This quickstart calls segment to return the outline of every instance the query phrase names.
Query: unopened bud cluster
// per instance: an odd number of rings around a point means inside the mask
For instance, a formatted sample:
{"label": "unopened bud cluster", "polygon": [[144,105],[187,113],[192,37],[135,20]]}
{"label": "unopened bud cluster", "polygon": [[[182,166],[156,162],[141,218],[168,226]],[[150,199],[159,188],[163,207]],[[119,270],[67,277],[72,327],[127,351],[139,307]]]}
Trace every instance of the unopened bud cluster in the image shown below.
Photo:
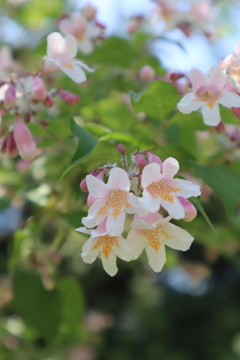
{"label": "unopened bud cluster", "polygon": [[[165,255],[165,245],[177,250],[188,250],[194,238],[189,233],[170,222],[171,219],[190,221],[196,217],[197,212],[194,206],[187,198],[200,195],[200,187],[192,182],[174,177],[179,169],[178,161],[171,157],[162,162],[160,158],[150,151],[137,151],[128,158],[124,146],[120,144],[116,147],[121,155],[121,166],[107,164],[95,170],[81,182],[80,187],[83,191],[89,191],[87,203],[90,208],[87,216],[82,219],[83,227],[78,228],[77,231],[90,235],[82,250],[82,259],[87,263],[91,263],[100,255],[104,269],[111,277],[117,273],[116,258],[117,256],[126,261],[136,260],[145,247],[150,267],[156,272],[160,272],[166,260]],[[134,215],[131,225],[131,229],[125,239],[123,236],[126,214]],[[169,216],[164,217],[167,211]]]}

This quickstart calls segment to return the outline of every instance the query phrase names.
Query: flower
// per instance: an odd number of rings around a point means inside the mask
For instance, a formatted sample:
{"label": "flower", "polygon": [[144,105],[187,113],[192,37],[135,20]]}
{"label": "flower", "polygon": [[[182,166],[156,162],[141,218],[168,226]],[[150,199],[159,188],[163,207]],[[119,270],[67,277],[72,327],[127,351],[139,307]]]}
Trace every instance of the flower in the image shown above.
{"label": "flower", "polygon": [[70,18],[61,20],[59,24],[59,28],[64,35],[71,34],[74,36],[77,41],[78,46],[79,50],[86,54],[92,52],[93,48],[93,42],[92,40],[96,38],[100,35],[102,31],[99,26],[98,26],[93,22],[88,21],[82,14],[77,12],[73,12],[70,16]]}
{"label": "flower", "polygon": [[166,245],[173,249],[184,251],[188,250],[194,238],[186,231],[177,226],[170,223],[171,217],[164,218],[158,213],[149,213],[143,217],[136,215],[132,224],[133,229],[128,234],[127,240],[132,251],[132,260],[137,259],[145,247],[150,267],[156,272],[160,272],[162,269],[166,261],[165,246]]}
{"label": "flower", "polygon": [[22,159],[26,160],[30,160],[34,158],[36,153],[36,146],[31,133],[27,126],[21,122],[19,118],[16,119],[16,124],[13,131],[13,135],[17,146],[18,152]]}
{"label": "flower", "polygon": [[143,170],[141,184],[144,190],[143,191],[142,206],[150,212],[154,213],[158,211],[160,207],[160,205],[169,212],[169,215],[175,219],[180,219],[185,217],[185,212],[184,207],[179,200],[178,196],[185,198],[193,196],[199,196],[201,192],[199,186],[189,181],[180,179],[173,179],[173,176],[179,171],[179,164],[177,160],[169,156],[163,163],[161,168],[160,164],[154,162],[147,165]]}
{"label": "flower", "polygon": [[89,67],[80,61],[74,58],[77,53],[77,44],[76,40],[73,35],[69,34],[64,38],[59,32],[55,32],[50,34],[47,38],[47,56],[44,56],[45,63],[44,66],[44,71],[48,73],[56,72],[60,69],[68,76],[77,83],[80,83],[86,80],[86,76],[82,68],[86,69],[90,72],[94,72]]}
{"label": "flower", "polygon": [[106,225],[107,221],[105,219],[97,228],[96,230],[89,230],[84,227],[81,227],[75,230],[87,234],[91,234],[91,236],[83,246],[81,255],[84,262],[90,264],[94,262],[99,254],[101,254],[101,259],[104,270],[111,276],[114,276],[118,270],[116,264],[116,258],[117,256],[123,260],[127,261],[131,261],[131,250],[128,245],[125,239],[121,235],[115,236],[110,236],[107,232]]}
{"label": "flower", "polygon": [[129,192],[130,188],[130,181],[127,172],[120,168],[116,167],[111,169],[107,185],[103,181],[92,175],[87,175],[86,180],[89,193],[92,197],[97,198],[92,205],[89,210],[88,216],[83,218],[82,222],[86,227],[91,228],[99,224],[107,218],[106,225],[107,233],[111,236],[119,236],[124,230],[125,212],[130,213],[142,212],[142,207],[140,201],[136,196]]}
{"label": "flower", "polygon": [[193,69],[189,72],[188,77],[192,83],[192,87],[193,91],[185,95],[178,104],[178,108],[182,113],[187,114],[192,112],[201,108],[203,119],[205,124],[211,126],[217,126],[221,122],[221,118],[218,103],[230,108],[233,107],[240,107],[240,97],[236,93],[227,90],[223,87],[227,84],[227,79],[224,74],[220,66],[213,66],[209,71],[208,75],[206,77],[199,69]]}

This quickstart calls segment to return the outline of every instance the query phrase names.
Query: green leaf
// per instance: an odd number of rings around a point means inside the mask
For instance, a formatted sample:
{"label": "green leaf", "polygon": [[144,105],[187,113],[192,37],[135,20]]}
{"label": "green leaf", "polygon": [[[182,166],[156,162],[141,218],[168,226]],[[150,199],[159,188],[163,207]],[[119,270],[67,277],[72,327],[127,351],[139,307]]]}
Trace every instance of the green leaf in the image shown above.
{"label": "green leaf", "polygon": [[197,111],[196,111],[189,114],[184,114],[180,112],[179,112],[172,117],[171,119],[171,123],[173,123],[179,126],[180,127],[193,130],[197,130],[201,131],[205,130],[209,130],[209,126],[208,126],[203,123],[203,119],[201,113]]}
{"label": "green leaf", "polygon": [[128,40],[120,38],[114,37],[109,37],[103,41],[100,47],[96,47],[95,51],[91,54],[91,59],[94,63],[98,63],[104,65],[104,66],[109,65],[114,66],[125,67],[125,68],[130,66],[132,62],[138,58],[138,52],[133,48]]}
{"label": "green leaf", "polygon": [[218,235],[216,230],[210,220],[198,198],[191,198],[192,203],[194,204],[197,209],[203,216],[206,221],[214,233],[217,239],[218,237]]}
{"label": "green leaf", "polygon": [[143,111],[146,115],[155,119],[164,120],[168,118],[173,111],[180,99],[177,89],[171,84],[163,81],[156,81],[149,84],[146,90],[138,94],[133,91],[130,91],[130,95],[132,100],[132,105],[137,112]]}
{"label": "green leaf", "polygon": [[11,273],[20,259],[21,255],[22,247],[27,236],[25,231],[23,230],[19,230],[14,233],[14,236],[11,248],[11,252],[10,257],[8,263],[8,268]]}
{"label": "green leaf", "polygon": [[71,117],[70,120],[70,124],[73,135],[78,138],[78,146],[74,155],[71,161],[70,165],[74,165],[78,163],[82,160],[87,157],[87,156],[93,149],[96,145],[98,141],[87,131],[76,123],[73,117]]}
{"label": "green leaf", "polygon": [[10,198],[6,196],[2,196],[4,197],[0,197],[0,212],[4,210],[10,206],[11,202],[11,198]]}
{"label": "green leaf", "polygon": [[222,106],[220,106],[220,108],[221,118],[224,123],[229,123],[239,125],[240,123],[238,119],[232,112],[229,108]]}
{"label": "green leaf", "polygon": [[80,330],[80,326],[83,314],[84,306],[84,300],[82,291],[81,291],[78,283],[74,279],[70,278],[63,278],[60,283],[58,287],[61,295],[63,307],[62,305],[62,312],[63,320],[61,329],[67,336],[69,338],[73,341],[78,337]]}
{"label": "green leaf", "polygon": [[53,341],[58,336],[61,322],[61,298],[59,292],[55,289],[48,292],[43,286],[40,277],[37,273],[28,271],[19,270],[14,273],[13,279],[14,303],[16,308],[26,324],[34,329],[39,337],[43,338],[48,343]]}
{"label": "green leaf", "polygon": [[204,166],[191,163],[191,165],[202,179],[216,192],[223,202],[226,208],[229,217],[233,217],[234,210],[239,199],[240,191],[240,174],[234,171],[224,167],[211,165],[212,166]]}

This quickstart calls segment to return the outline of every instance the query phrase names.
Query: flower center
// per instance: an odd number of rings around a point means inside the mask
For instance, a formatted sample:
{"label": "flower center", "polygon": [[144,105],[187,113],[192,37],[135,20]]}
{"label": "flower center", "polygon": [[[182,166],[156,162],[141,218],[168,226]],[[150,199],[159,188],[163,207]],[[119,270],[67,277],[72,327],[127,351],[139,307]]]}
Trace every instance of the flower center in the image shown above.
{"label": "flower center", "polygon": [[115,245],[115,247],[119,247],[117,240],[117,236],[113,236],[105,235],[104,236],[100,236],[98,241],[91,250],[95,250],[102,246],[102,250],[101,250],[106,259],[108,260],[109,255],[112,251],[112,249]]}
{"label": "flower center", "polygon": [[74,66],[71,64],[64,64],[63,67],[67,68],[74,69]]}
{"label": "flower center", "polygon": [[103,214],[110,209],[112,210],[112,215],[114,218],[115,219],[119,216],[122,211],[122,209],[123,207],[128,208],[132,206],[129,203],[128,205],[127,198],[128,192],[123,190],[111,190],[108,197],[106,204],[101,208],[99,209],[98,214]]}
{"label": "flower center", "polygon": [[182,189],[180,189],[171,187],[167,182],[166,180],[161,180],[152,183],[146,187],[146,190],[152,195],[153,199],[155,199],[159,197],[166,201],[168,201],[172,203],[173,205],[174,200],[174,196],[170,194],[176,192],[177,192]]}
{"label": "flower center", "polygon": [[220,98],[221,94],[221,92],[216,86],[212,85],[202,85],[196,92],[198,99],[196,100],[206,102],[208,107],[212,108],[215,105],[216,101]]}
{"label": "flower center", "polygon": [[172,237],[168,235],[161,225],[159,225],[155,228],[151,229],[142,229],[140,230],[142,234],[147,240],[149,245],[150,245],[157,253],[161,244],[160,239],[161,235],[167,239],[171,238]]}

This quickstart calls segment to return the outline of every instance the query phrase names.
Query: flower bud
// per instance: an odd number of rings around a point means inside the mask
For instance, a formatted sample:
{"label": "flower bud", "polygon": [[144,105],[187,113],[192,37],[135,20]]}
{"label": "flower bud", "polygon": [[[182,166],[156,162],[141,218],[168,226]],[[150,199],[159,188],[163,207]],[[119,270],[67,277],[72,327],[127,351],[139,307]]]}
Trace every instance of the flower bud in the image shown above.
{"label": "flower bud", "polygon": [[154,69],[149,65],[146,65],[142,67],[139,72],[139,78],[144,81],[150,81],[154,80],[156,74]]}
{"label": "flower bud", "polygon": [[86,183],[86,178],[84,178],[81,182],[79,186],[82,191],[84,192],[88,192],[87,181]]}
{"label": "flower bud", "polygon": [[185,212],[185,217],[182,219],[188,222],[192,221],[197,215],[197,211],[194,205],[186,199],[180,196],[176,196],[183,207]]}
{"label": "flower bud", "polygon": [[8,108],[10,108],[14,106],[16,101],[16,93],[15,86],[11,83],[10,83],[7,88],[4,94],[4,106]]}
{"label": "flower bud", "polygon": [[14,157],[18,155],[17,146],[12,132],[7,136],[6,151],[7,155],[10,157]]}
{"label": "flower bud", "polygon": [[37,76],[33,78],[31,86],[31,95],[32,99],[40,101],[44,101],[47,95],[46,87],[45,86],[44,81],[39,77]]}
{"label": "flower bud", "polygon": [[222,134],[226,132],[226,128],[223,122],[221,121],[216,127],[217,132],[220,134]]}
{"label": "flower bud", "polygon": [[140,25],[140,23],[137,19],[133,19],[128,25],[127,30],[128,34],[131,34],[137,31]]}
{"label": "flower bud", "polygon": [[140,169],[143,169],[146,165],[147,163],[143,155],[138,153],[138,154],[135,155],[135,163],[138,167],[139,166]]}
{"label": "flower bud", "polygon": [[185,75],[184,73],[180,72],[174,72],[170,74],[170,78],[172,81],[176,81],[184,77]]}
{"label": "flower bud", "polygon": [[41,120],[40,123],[43,127],[45,127],[49,126],[49,122],[46,120]]}
{"label": "flower bud", "polygon": [[27,111],[24,116],[24,121],[25,123],[29,123],[31,119],[31,115],[29,111]]}
{"label": "flower bud", "polygon": [[27,126],[24,124],[17,118],[15,127],[13,133],[14,138],[16,143],[19,154],[24,160],[30,160],[34,158],[36,151],[36,146],[31,133]]}
{"label": "flower bud", "polygon": [[123,154],[121,155],[125,154],[126,150],[124,146],[122,144],[118,144],[116,147],[116,148],[120,154]]}
{"label": "flower bud", "polygon": [[49,108],[53,107],[54,103],[54,102],[53,98],[48,95],[47,95],[44,101],[43,100],[43,105],[48,108]]}
{"label": "flower bud", "polygon": [[160,158],[156,155],[150,152],[147,152],[148,158],[148,162],[150,163],[154,163],[154,162],[159,164],[162,171],[162,166],[163,164]]}
{"label": "flower bud", "polygon": [[82,9],[82,13],[88,20],[92,20],[96,17],[97,11],[94,7],[89,4],[86,4]]}
{"label": "flower bud", "polygon": [[80,97],[77,95],[67,91],[63,90],[59,90],[58,93],[62,100],[68,105],[70,105],[70,106],[80,102]]}

